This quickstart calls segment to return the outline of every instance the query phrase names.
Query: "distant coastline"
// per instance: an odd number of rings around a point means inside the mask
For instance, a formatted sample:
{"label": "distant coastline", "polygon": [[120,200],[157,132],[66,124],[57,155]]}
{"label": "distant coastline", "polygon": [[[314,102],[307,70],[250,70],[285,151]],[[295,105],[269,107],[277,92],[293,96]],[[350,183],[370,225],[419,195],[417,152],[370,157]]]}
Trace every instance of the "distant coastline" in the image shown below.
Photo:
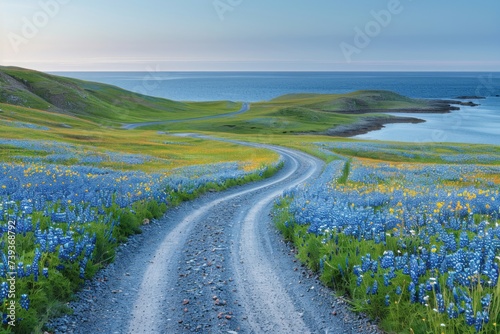
{"label": "distant coastline", "polygon": [[411,118],[415,116],[422,121],[418,122],[403,122],[399,124],[384,123],[378,128],[370,127],[368,132],[361,129],[349,133],[351,137],[357,139],[408,142],[438,142],[479,144],[500,145],[500,129],[497,124],[500,124],[500,97],[493,96],[480,100],[480,106],[473,107],[465,106],[461,106],[459,110],[454,110],[449,113],[424,113],[420,114],[408,113],[396,113],[392,112],[388,114],[396,117]]}
{"label": "distant coastline", "polygon": [[243,102],[256,102],[267,101],[286,94],[301,93],[341,94],[359,90],[383,90],[392,91],[407,97],[429,99],[457,99],[457,97],[486,96],[494,96],[500,94],[500,86],[495,83],[500,81],[500,73],[466,72],[49,72],[54,74],[113,85],[142,94],[179,101],[204,101],[225,100]]}
{"label": "distant coastline", "polygon": [[341,125],[331,129],[321,134],[332,136],[345,137],[352,137],[368,133],[372,131],[381,130],[386,124],[409,123],[413,124],[422,123],[426,121],[418,118],[400,117],[396,117],[384,118],[376,117],[372,118],[363,119],[358,122],[352,124],[346,125]]}
{"label": "distant coastline", "polygon": [[[5,68],[4,89],[0,99],[10,104],[70,114],[114,126],[132,128],[138,125],[160,129],[163,123],[171,131],[183,130],[186,121],[193,130],[248,133],[300,134],[304,133],[394,141],[448,141],[499,145],[500,101],[496,96],[495,86],[485,86],[474,73],[392,73],[250,72],[175,73],[179,77],[173,78],[171,73],[85,73],[85,82],[18,68]],[[256,100],[261,102],[249,102],[259,113],[236,118],[226,117],[235,113],[242,104],[231,100],[219,100],[215,97],[221,92],[235,94],[246,100]],[[186,102],[164,99],[171,88],[193,97],[210,97],[210,102]],[[132,90],[142,95],[132,94],[118,87]],[[107,78],[112,77],[112,86],[106,85]],[[496,74],[488,79],[497,80]],[[214,118],[213,122],[200,122]],[[406,96],[400,91],[410,91]],[[41,86],[41,79],[48,81]]]}
{"label": "distant coastline", "polygon": [[[381,130],[386,124],[394,124],[407,123],[414,124],[423,123],[426,121],[420,118],[410,117],[392,116],[387,118],[375,117],[362,119],[355,123],[347,125],[343,125],[330,129],[322,134],[333,136],[350,137],[361,135],[373,131]],[[464,106],[475,107],[480,105],[469,100],[468,102],[453,100],[432,100],[429,107],[408,109],[392,110],[377,109],[350,111],[342,111],[342,113],[353,114],[380,113],[387,113],[396,114],[400,113],[429,114],[440,114],[449,113],[452,111],[460,110],[460,106]]]}

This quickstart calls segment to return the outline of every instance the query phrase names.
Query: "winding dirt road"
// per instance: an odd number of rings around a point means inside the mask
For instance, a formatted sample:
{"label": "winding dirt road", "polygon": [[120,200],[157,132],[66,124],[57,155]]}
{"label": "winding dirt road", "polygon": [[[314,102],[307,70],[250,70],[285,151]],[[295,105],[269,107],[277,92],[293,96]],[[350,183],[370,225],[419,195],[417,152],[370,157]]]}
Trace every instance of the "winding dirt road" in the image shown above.
{"label": "winding dirt road", "polygon": [[75,315],[66,320],[68,332],[79,333],[267,333],[357,333],[377,332],[365,319],[348,311],[345,305],[320,284],[315,277],[295,260],[293,252],[277,232],[271,221],[270,213],[274,199],[288,189],[318,176],[323,168],[323,162],[306,154],[285,148],[265,146],[281,153],[285,163],[284,168],[272,178],[232,189],[221,193],[211,193],[169,211],[162,220],[146,227],[143,233],[123,247],[114,263],[101,275],[99,280],[83,291],[81,298],[87,301],[86,307],[75,308]]}

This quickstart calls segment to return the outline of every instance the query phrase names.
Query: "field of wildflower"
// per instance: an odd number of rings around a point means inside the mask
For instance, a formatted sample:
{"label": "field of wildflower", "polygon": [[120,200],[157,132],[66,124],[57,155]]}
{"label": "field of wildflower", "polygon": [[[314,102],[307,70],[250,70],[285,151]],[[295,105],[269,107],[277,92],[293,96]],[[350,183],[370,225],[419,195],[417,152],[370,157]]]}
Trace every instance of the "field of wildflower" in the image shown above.
{"label": "field of wildflower", "polygon": [[145,221],[160,217],[171,206],[209,190],[219,190],[268,176],[279,168],[280,162],[273,152],[225,143],[216,143],[194,138],[181,138],[151,131],[84,130],[37,125],[23,120],[1,120],[0,153],[0,307],[2,325],[0,332],[28,333],[41,330],[41,326],[50,317],[66,311],[65,304],[84,280],[92,277],[99,268],[113,260],[116,247],[131,235],[140,232],[140,227]]}
{"label": "field of wildflower", "polygon": [[[500,252],[500,166],[500,156],[485,148],[467,150],[463,146],[435,145],[430,149],[410,150],[402,144],[351,142],[317,142],[317,148],[334,159],[315,182],[285,193],[276,206],[277,225],[287,239],[295,243],[299,258],[319,274],[322,281],[348,300],[354,310],[364,312],[378,320],[384,331],[402,333],[498,333],[500,324],[500,295],[499,274]],[[388,156],[394,161],[382,161]]]}

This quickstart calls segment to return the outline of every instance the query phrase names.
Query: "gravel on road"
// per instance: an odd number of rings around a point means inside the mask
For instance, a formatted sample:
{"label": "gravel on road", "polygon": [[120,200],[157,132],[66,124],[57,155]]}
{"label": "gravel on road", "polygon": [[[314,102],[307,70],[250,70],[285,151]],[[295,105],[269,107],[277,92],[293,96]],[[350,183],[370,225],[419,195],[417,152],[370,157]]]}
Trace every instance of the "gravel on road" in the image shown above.
{"label": "gravel on road", "polygon": [[376,326],[364,316],[349,311],[347,304],[322,285],[315,274],[309,271],[296,260],[293,247],[285,242],[273,224],[270,214],[274,200],[285,190],[318,176],[324,167],[321,161],[303,153],[289,149],[271,147],[283,156],[285,166],[271,178],[218,193],[208,193],[196,199],[169,210],[163,218],[143,227],[143,233],[132,238],[118,250],[115,262],[99,272],[93,280],[88,282],[70,305],[75,313],[51,321],[48,326],[56,329],[56,333],[318,333],[380,333]]}

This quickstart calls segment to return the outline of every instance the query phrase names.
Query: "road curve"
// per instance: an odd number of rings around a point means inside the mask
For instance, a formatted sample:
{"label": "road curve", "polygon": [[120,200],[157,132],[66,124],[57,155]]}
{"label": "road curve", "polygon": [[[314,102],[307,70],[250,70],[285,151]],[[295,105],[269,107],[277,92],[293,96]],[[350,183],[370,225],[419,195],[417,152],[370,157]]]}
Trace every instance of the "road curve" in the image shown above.
{"label": "road curve", "polygon": [[[302,319],[302,315],[287,292],[287,288],[280,279],[279,272],[275,272],[273,264],[270,259],[273,253],[273,246],[262,232],[260,222],[264,221],[268,212],[267,207],[286,189],[297,185],[309,179],[319,173],[321,166],[318,162],[311,159],[306,159],[287,152],[280,152],[284,155],[288,154],[292,161],[297,172],[301,166],[304,171],[299,177],[290,178],[275,189],[258,198],[256,203],[248,209],[241,224],[238,242],[233,248],[233,268],[239,293],[245,307],[249,308],[248,317],[248,325],[253,332],[280,333],[307,333],[309,329]],[[311,165],[304,169],[299,163],[307,162]]]}
{"label": "road curve", "polygon": [[[206,204],[195,210],[181,221],[172,232],[167,235],[154,256],[157,259],[164,259],[160,262],[152,262],[146,269],[140,289],[139,297],[134,308],[133,319],[141,319],[141,321],[131,321],[129,332],[134,333],[157,333],[161,331],[161,322],[157,321],[164,305],[165,291],[176,283],[177,277],[172,275],[162,280],[165,272],[170,272],[177,267],[171,254],[182,252],[185,247],[186,237],[190,235],[190,228],[193,228],[205,219],[212,209],[239,197],[251,196],[259,201],[256,206],[242,209],[247,212],[242,225],[243,229],[241,234],[244,238],[241,245],[241,251],[250,251],[251,253],[241,257],[241,261],[249,260],[248,264],[253,264],[260,255],[259,250],[252,248],[255,244],[249,244],[251,248],[245,249],[248,240],[253,240],[258,237],[251,228],[253,224],[265,205],[270,203],[286,188],[292,187],[304,181],[321,170],[322,164],[314,159],[300,159],[299,153],[279,149],[280,153],[284,156],[290,165],[285,173],[262,184],[252,186],[233,194],[223,196]],[[282,297],[284,303],[288,309],[293,309],[293,302]],[[295,325],[301,325],[301,317],[292,317],[291,323]],[[245,267],[235,273],[239,276],[247,272],[251,272],[250,268]],[[259,277],[254,276],[258,280],[250,282],[255,286],[259,286],[258,282],[267,276]],[[248,301],[248,306],[252,305],[248,297],[252,292],[246,291],[245,297]],[[280,313],[280,308],[274,309],[271,304],[268,311],[274,311]],[[259,298],[267,298],[265,291],[256,290],[260,293],[265,292]],[[232,257],[236,262],[240,262],[239,256]],[[273,188],[271,192],[262,190]],[[300,171],[306,174],[296,173]],[[243,254],[240,250],[239,255]]]}
{"label": "road curve", "polygon": [[179,123],[188,121],[199,120],[207,120],[226,117],[229,117],[241,114],[249,110],[249,103],[243,103],[241,108],[238,111],[221,114],[209,116],[190,118],[174,120],[160,121],[149,122],[135,123],[125,124],[121,126],[124,129],[130,130],[146,126],[166,124]]}
{"label": "road curve", "polygon": [[320,284],[313,274],[296,262],[293,252],[277,232],[269,215],[274,199],[284,191],[318,176],[324,167],[323,162],[304,153],[285,148],[250,144],[272,149],[280,153],[285,163],[283,169],[269,179],[233,188],[221,193],[210,193],[169,211],[161,220],[145,227],[143,234],[135,237],[120,250],[115,263],[101,273],[96,280],[81,293],[80,299],[85,300],[85,305],[74,306],[75,315],[65,318],[64,327],[67,333],[299,333],[372,333],[378,331],[368,321],[348,311],[345,304]]}

